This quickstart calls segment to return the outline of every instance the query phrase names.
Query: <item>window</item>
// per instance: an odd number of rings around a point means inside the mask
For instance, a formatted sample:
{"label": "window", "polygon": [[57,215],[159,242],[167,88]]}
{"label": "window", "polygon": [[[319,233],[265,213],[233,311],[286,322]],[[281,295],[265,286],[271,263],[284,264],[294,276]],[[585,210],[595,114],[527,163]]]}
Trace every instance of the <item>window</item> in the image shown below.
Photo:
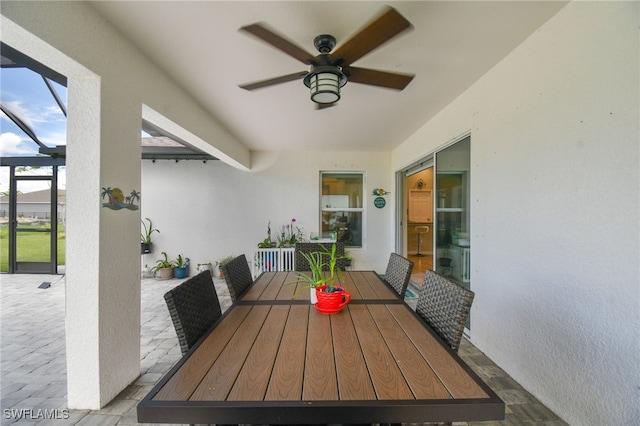
{"label": "window", "polygon": [[321,172],[320,229],[322,239],[336,239],[345,243],[346,247],[362,247],[363,231],[363,202],[364,174],[360,172]]}

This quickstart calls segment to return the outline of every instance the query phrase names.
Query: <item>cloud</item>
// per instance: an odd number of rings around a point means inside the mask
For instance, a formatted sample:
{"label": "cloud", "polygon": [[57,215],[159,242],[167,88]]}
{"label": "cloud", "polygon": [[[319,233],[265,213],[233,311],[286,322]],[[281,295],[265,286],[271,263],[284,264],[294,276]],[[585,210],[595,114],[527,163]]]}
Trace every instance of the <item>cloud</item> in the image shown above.
{"label": "cloud", "polygon": [[[66,118],[62,113],[57,105],[43,106],[36,103],[28,108],[20,101],[12,101],[4,103],[6,107],[29,127],[41,142],[50,147],[58,145],[66,145]],[[4,119],[9,120],[5,114],[1,114]]]}
{"label": "cloud", "polygon": [[29,128],[34,129],[34,123],[42,121],[34,114],[34,110],[30,109],[24,107],[22,102],[18,101],[10,101],[4,103],[8,110],[16,116],[26,124]]}
{"label": "cloud", "polygon": [[36,153],[34,150],[34,143],[28,139],[23,138],[16,134],[11,132],[8,132],[0,134],[0,156],[9,156],[32,155]]}
{"label": "cloud", "polygon": [[66,131],[51,131],[53,132],[48,132],[38,136],[41,142],[48,146],[52,146],[50,147],[61,145],[66,145]]}
{"label": "cloud", "polygon": [[0,167],[0,192],[4,192],[9,190],[10,172],[8,167]]}

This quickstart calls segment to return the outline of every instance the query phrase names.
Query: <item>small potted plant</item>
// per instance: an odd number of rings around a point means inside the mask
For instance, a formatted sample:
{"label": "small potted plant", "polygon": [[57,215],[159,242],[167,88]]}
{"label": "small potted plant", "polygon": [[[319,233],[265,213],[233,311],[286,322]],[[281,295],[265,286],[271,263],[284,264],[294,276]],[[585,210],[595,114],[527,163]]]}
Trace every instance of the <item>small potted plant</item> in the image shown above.
{"label": "small potted plant", "polygon": [[443,267],[450,267],[452,262],[452,260],[449,253],[449,249],[444,247],[441,251],[439,259],[439,265]]}
{"label": "small potted plant", "polygon": [[216,262],[216,266],[218,269],[220,278],[224,278],[224,274],[221,268],[224,265],[232,260],[236,257],[235,255],[231,255],[221,259]]}
{"label": "small potted plant", "polygon": [[148,264],[145,264],[141,274],[142,278],[153,278],[153,268],[149,267]]}
{"label": "small potted plant", "polygon": [[281,228],[277,246],[281,248],[283,247],[286,248],[294,247],[296,243],[304,241],[304,236],[300,227],[295,226],[296,219],[292,218],[290,224],[284,225]]}
{"label": "small potted plant", "polygon": [[[300,271],[296,272],[297,280],[288,284],[296,284],[302,282],[307,284],[296,291],[294,297],[303,290],[309,288],[310,290],[310,300],[320,312],[327,313],[338,313],[350,300],[350,294],[343,289],[340,283],[343,278],[341,269],[337,266],[338,262],[342,257],[337,255],[337,245],[333,243],[331,249],[317,252],[307,253],[300,253],[308,261],[311,273],[310,275],[304,271]],[[326,266],[328,273],[323,273]]]}
{"label": "small potted plant", "polygon": [[162,252],[164,259],[157,260],[156,265],[153,269],[155,278],[160,280],[164,280],[168,279],[173,278],[174,274],[174,265],[172,261],[169,261],[166,252]]}
{"label": "small potted plant", "polygon": [[268,224],[267,233],[267,237],[262,241],[258,243],[258,248],[271,248],[276,247],[276,242],[271,240],[271,221],[269,221]]}
{"label": "small potted plant", "polygon": [[183,258],[181,254],[180,253],[174,263],[175,265],[175,272],[176,278],[186,278],[188,275],[188,270],[190,261],[189,258]]}
{"label": "small potted plant", "polygon": [[151,236],[153,232],[161,232],[157,229],[153,228],[152,222],[149,218],[145,218],[148,223],[148,226],[142,219],[141,222],[144,228],[144,232],[141,232],[141,254],[147,254],[152,253],[153,250]]}
{"label": "small potted plant", "polygon": [[[212,270],[212,263],[210,262],[206,262],[208,263],[198,263],[196,267],[197,267],[198,274],[206,270]],[[212,272],[213,274],[213,271]]]}
{"label": "small potted plant", "polygon": [[258,248],[271,248],[276,247],[276,242],[270,240],[267,236],[264,240],[258,243]]}

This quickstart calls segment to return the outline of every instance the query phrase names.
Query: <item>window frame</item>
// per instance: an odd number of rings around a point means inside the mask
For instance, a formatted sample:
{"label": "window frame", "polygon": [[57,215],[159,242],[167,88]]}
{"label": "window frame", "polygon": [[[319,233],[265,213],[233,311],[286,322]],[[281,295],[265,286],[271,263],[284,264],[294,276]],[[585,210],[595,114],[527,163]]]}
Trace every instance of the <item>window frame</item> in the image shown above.
{"label": "window frame", "polygon": [[[318,220],[319,230],[318,234],[320,239],[327,238],[323,236],[323,213],[328,212],[335,212],[360,213],[361,220],[360,227],[360,245],[351,245],[345,242],[345,248],[354,249],[360,249],[364,248],[366,239],[366,211],[365,207],[367,202],[367,194],[365,190],[366,186],[366,172],[361,170],[354,171],[326,170],[319,171],[319,196],[318,200],[319,206],[319,215]],[[333,175],[352,175],[355,177],[360,177],[362,181],[360,191],[361,195],[360,203],[360,207],[325,207],[323,204],[323,189],[324,177]]]}

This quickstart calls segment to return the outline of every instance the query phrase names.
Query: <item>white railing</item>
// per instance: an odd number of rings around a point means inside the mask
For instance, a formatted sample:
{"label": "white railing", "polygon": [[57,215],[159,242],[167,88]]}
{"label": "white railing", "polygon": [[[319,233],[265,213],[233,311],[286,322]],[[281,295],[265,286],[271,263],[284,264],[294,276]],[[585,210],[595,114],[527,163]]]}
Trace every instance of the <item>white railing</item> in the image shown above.
{"label": "white railing", "polygon": [[295,257],[294,248],[264,248],[255,250],[253,256],[253,266],[252,271],[254,279],[263,272],[276,271],[290,271],[295,270]]}

